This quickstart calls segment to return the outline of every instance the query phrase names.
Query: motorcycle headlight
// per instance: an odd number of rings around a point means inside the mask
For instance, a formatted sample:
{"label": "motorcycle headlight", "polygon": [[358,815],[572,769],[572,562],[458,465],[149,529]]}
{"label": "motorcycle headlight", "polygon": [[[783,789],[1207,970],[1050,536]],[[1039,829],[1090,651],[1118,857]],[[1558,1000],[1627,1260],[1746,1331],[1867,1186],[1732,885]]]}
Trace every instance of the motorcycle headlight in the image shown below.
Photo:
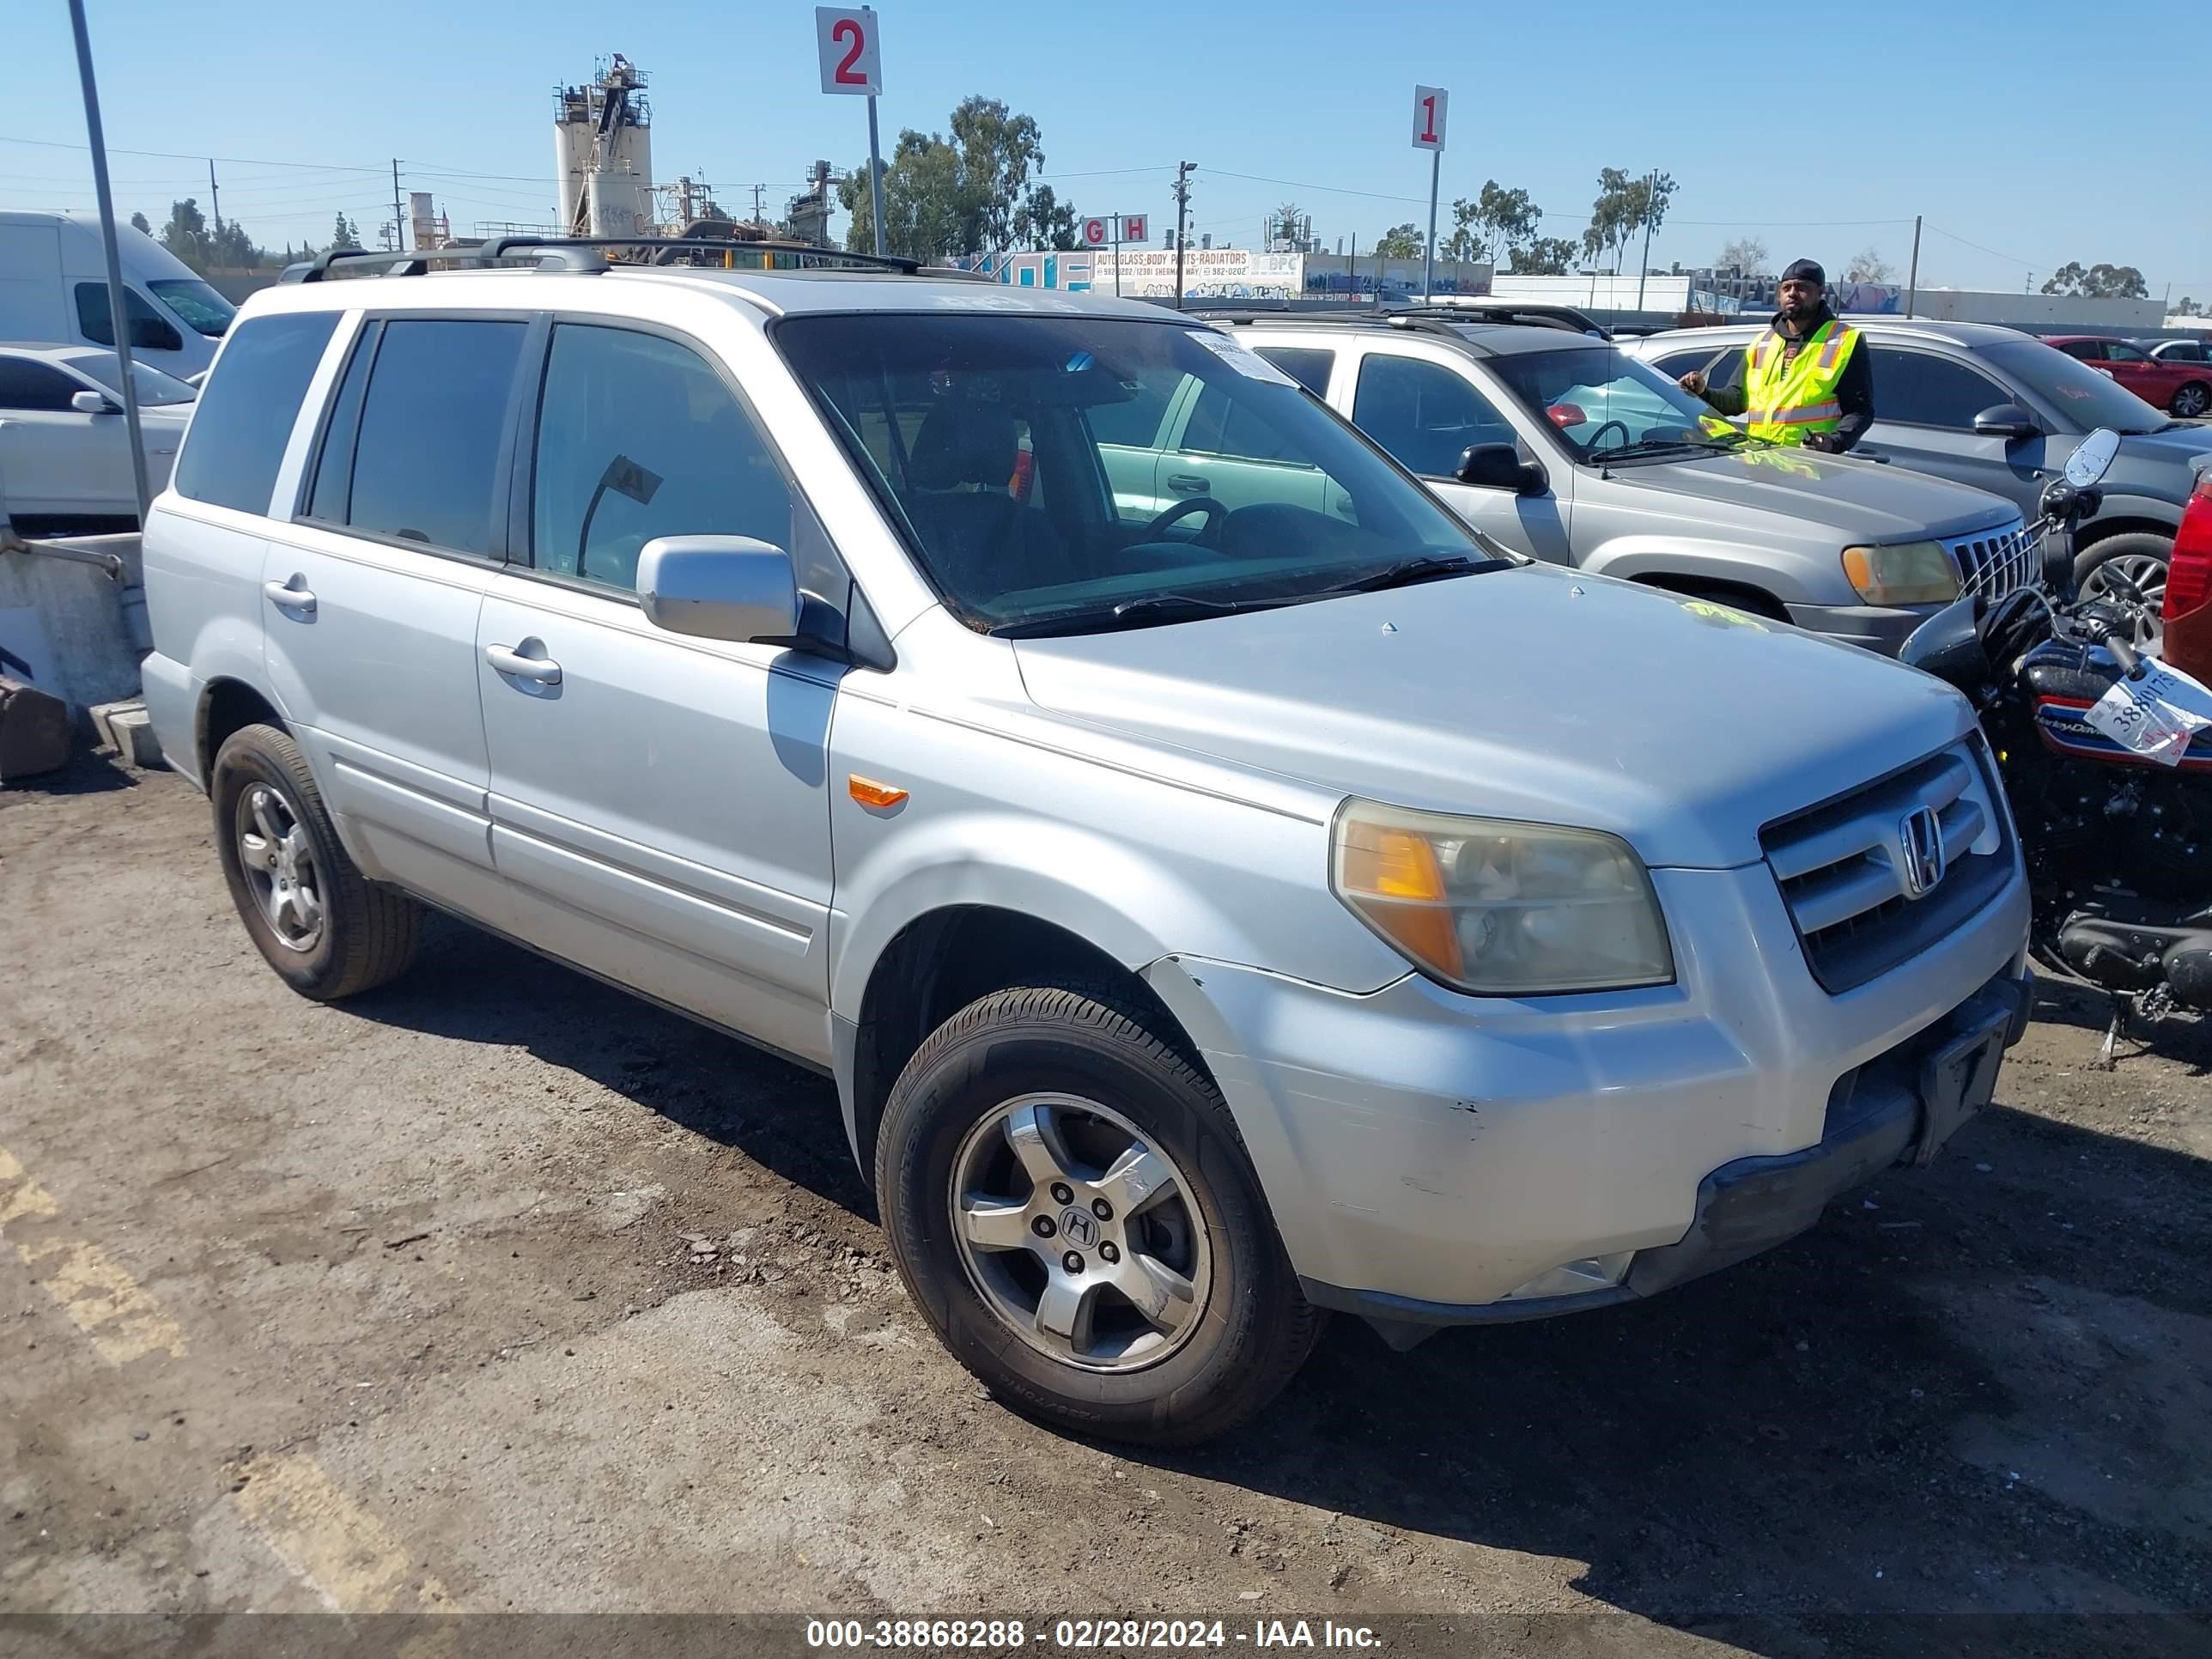
{"label": "motorcycle headlight", "polygon": [[1333,830],[1333,890],[1367,926],[1423,970],[1458,989],[1486,994],[1514,995],[1625,988],[1671,982],[1674,973],[1666,930],[1647,871],[1632,850],[1619,838],[1600,831],[1419,812],[1352,799],[1339,812]]}
{"label": "motorcycle headlight", "polygon": [[1948,551],[1940,542],[1928,540],[1890,545],[1846,547],[1842,555],[1843,568],[1850,584],[1866,604],[1887,606],[1947,602],[1958,597],[1961,590],[1958,570]]}

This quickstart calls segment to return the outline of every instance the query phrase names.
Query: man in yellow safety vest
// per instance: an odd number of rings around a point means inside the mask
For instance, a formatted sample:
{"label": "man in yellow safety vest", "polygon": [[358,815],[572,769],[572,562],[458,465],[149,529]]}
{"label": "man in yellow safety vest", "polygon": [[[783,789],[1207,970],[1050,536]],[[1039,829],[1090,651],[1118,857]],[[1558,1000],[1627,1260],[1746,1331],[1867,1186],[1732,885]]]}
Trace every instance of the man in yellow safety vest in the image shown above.
{"label": "man in yellow safety vest", "polygon": [[1871,368],[1858,331],[1834,316],[1826,303],[1825,275],[1819,264],[1801,258],[1784,270],[1778,288],[1778,309],[1770,328],[1747,346],[1743,380],[1734,386],[1712,386],[1704,373],[1693,371],[1680,377],[1680,385],[1723,415],[1744,417],[1752,435],[1838,454],[1855,445],[1875,418]]}

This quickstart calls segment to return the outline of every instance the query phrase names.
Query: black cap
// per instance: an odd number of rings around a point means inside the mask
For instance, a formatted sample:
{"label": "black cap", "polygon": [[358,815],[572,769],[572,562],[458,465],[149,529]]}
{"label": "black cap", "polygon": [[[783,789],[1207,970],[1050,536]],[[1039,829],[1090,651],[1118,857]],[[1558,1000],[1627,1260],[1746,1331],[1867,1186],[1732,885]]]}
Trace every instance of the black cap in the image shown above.
{"label": "black cap", "polygon": [[1824,270],[1817,262],[1802,258],[1793,262],[1784,269],[1778,280],[1784,282],[1796,280],[1808,283],[1824,290],[1826,285]]}

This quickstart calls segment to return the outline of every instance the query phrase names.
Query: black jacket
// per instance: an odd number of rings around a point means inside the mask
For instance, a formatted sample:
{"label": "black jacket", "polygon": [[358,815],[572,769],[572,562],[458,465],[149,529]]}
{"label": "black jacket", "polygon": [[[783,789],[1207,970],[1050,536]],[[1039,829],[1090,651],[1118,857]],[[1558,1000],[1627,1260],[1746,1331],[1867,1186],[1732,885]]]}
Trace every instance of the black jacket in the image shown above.
{"label": "black jacket", "polygon": [[[1855,447],[1875,417],[1869,342],[1863,337],[1849,357],[1835,395],[1843,414],[1832,436],[1838,452]],[[1747,363],[1751,346],[1746,348],[1744,378],[1727,388],[1709,386],[1705,400],[1719,413],[1730,416],[1741,416],[1747,409]],[[1784,330],[1782,315],[1777,313],[1769,325],[1783,341],[1784,362],[1790,362],[1802,349],[1805,341],[1832,319],[1832,313],[1824,306],[1809,322],[1803,335],[1793,337]]]}

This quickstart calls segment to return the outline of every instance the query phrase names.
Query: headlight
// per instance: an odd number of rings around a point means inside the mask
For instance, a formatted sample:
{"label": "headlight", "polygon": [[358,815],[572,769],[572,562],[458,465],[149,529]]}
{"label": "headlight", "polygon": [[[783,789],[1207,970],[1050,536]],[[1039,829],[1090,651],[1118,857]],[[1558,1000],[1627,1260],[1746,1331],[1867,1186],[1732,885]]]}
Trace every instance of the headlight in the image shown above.
{"label": "headlight", "polygon": [[1947,602],[1958,597],[1961,590],[1958,571],[1945,547],[1931,539],[1892,545],[1848,547],[1841,554],[1844,571],[1852,586],[1867,604],[1888,606]]}
{"label": "headlight", "polygon": [[1418,812],[1352,799],[1339,811],[1333,831],[1333,889],[1342,902],[1395,948],[1435,977],[1465,991],[1509,995],[1622,988],[1670,982],[1674,975],[1667,934],[1648,873],[1634,853],[1617,837],[1598,831]]}

